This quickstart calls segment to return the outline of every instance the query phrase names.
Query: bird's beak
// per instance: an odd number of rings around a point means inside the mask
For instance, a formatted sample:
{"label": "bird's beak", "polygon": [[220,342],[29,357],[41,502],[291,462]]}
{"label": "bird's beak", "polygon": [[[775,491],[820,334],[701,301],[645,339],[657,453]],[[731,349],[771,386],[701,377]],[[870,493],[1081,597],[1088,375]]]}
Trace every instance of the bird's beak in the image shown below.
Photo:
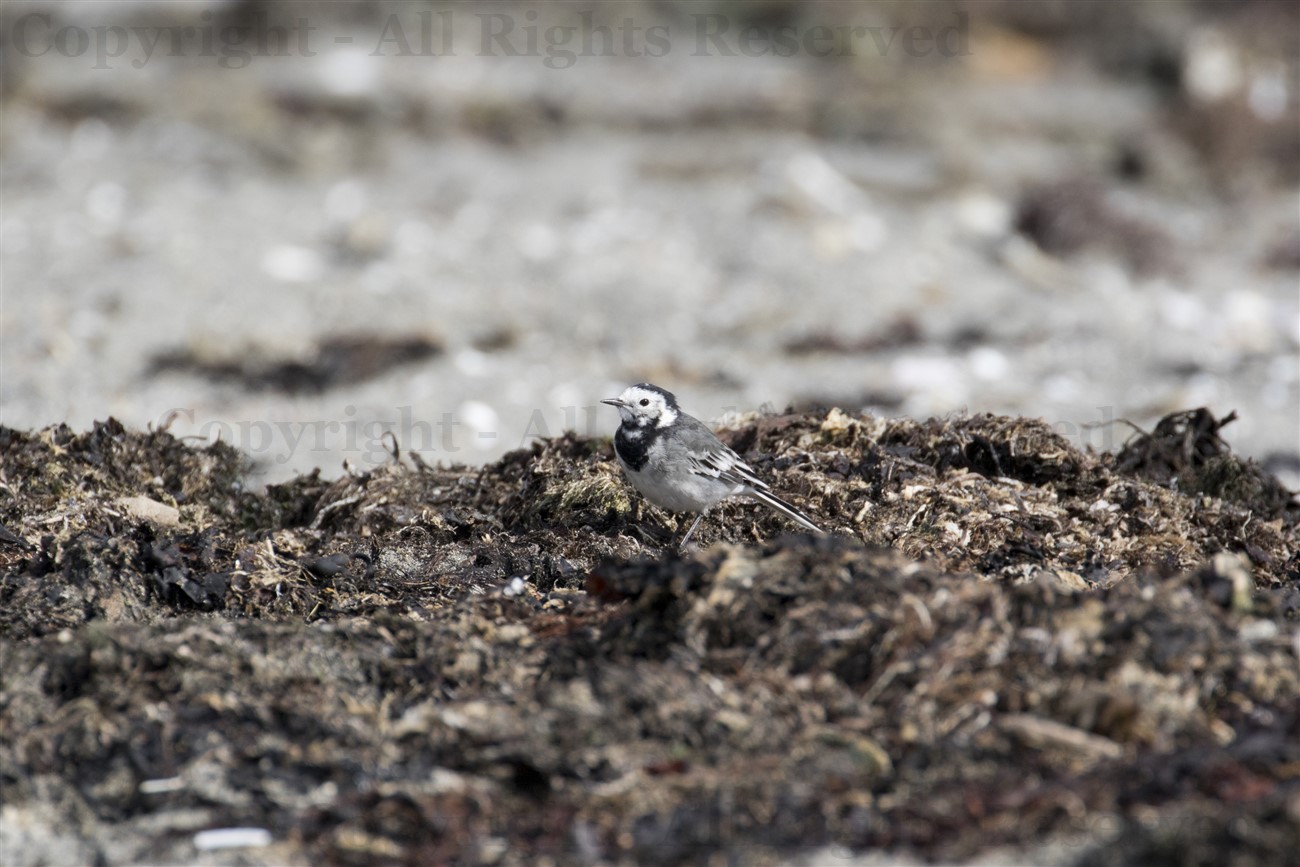
{"label": "bird's beak", "polygon": [[619,398],[612,398],[608,399],[603,399],[599,402],[617,407],[622,407],[627,405]]}

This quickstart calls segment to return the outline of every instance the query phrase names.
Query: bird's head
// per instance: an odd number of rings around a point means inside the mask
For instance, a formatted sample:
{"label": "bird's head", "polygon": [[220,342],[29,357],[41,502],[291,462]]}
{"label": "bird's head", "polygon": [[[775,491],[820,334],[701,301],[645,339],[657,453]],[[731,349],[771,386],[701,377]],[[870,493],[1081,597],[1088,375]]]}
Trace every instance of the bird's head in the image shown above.
{"label": "bird's head", "polygon": [[617,407],[624,424],[640,427],[667,427],[675,422],[678,416],[678,406],[673,394],[648,382],[628,387],[618,398],[605,399],[600,402]]}

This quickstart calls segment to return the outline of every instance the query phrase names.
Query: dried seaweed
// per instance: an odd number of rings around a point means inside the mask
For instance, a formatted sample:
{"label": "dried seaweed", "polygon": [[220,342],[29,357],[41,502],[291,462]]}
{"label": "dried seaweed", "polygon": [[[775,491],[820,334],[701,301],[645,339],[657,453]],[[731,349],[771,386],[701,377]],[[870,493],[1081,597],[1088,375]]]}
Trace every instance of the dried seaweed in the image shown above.
{"label": "dried seaweed", "polygon": [[[86,433],[0,431],[6,497],[0,505],[0,643],[0,771],[6,784],[6,825],[52,814],[57,833],[11,837],[19,861],[193,861],[195,831],[242,824],[268,828],[276,842],[263,862],[695,862],[713,857],[772,864],[834,846],[946,861],[1013,852],[1035,861],[1054,843],[1087,865],[1158,858],[1212,864],[1238,845],[1256,861],[1283,861],[1296,851],[1291,813],[1300,795],[1300,683],[1292,635],[1300,618],[1297,511],[1260,486],[1205,490],[1207,471],[1233,457],[1216,434],[1226,421],[1192,411],[1112,456],[1079,452],[1040,421],[984,415],[907,422],[834,412],[753,418],[723,436],[780,489],[833,529],[823,540],[795,534],[775,513],[729,502],[701,526],[703,549],[685,556],[660,552],[643,529],[673,520],[639,503],[622,482],[607,441],[564,435],[480,468],[388,464],[328,482],[311,475],[257,494],[240,486],[241,458],[225,446],[190,448],[162,432],[133,432],[109,421]],[[1195,493],[1172,480],[1200,477]]]}
{"label": "dried seaweed", "polygon": [[1292,492],[1254,462],[1231,454],[1229,447],[1218,432],[1237,418],[1235,411],[1219,419],[1207,408],[1172,413],[1161,419],[1150,434],[1143,432],[1125,445],[1116,458],[1117,471],[1165,484],[1170,484],[1191,495],[1199,494],[1245,505],[1261,517],[1269,518],[1289,515],[1293,520],[1300,509]]}

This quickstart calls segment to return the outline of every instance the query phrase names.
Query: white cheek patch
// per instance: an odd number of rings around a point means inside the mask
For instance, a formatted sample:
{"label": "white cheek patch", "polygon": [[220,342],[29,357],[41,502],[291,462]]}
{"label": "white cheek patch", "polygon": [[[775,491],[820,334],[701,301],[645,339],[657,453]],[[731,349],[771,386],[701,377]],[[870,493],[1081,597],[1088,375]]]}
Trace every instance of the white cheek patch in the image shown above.
{"label": "white cheek patch", "polygon": [[678,413],[668,406],[664,406],[657,421],[657,427],[662,429],[670,426],[675,423],[678,417]]}

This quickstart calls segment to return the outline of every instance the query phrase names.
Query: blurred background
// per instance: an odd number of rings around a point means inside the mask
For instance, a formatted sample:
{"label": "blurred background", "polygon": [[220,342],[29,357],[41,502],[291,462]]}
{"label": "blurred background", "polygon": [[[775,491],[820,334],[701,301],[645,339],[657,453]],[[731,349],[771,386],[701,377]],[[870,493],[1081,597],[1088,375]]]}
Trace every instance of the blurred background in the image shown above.
{"label": "blurred background", "polygon": [[1300,3],[1278,2],[643,2],[549,4],[297,2],[9,2],[1,8],[0,242],[2,249],[0,423],[23,429],[64,422],[80,430],[107,416],[245,448],[266,482],[319,466],[327,476],[384,460],[384,430],[428,461],[485,462],[540,435],[612,433],[617,419],[596,402],[644,379],[676,391],[687,410],[710,420],[750,409],[824,406],[921,417],[961,410],[1043,416],[1076,445],[1118,449],[1133,423],[1149,428],[1166,412],[1204,405],[1241,416],[1223,435],[1300,487],[1300,122],[1295,48]]}

